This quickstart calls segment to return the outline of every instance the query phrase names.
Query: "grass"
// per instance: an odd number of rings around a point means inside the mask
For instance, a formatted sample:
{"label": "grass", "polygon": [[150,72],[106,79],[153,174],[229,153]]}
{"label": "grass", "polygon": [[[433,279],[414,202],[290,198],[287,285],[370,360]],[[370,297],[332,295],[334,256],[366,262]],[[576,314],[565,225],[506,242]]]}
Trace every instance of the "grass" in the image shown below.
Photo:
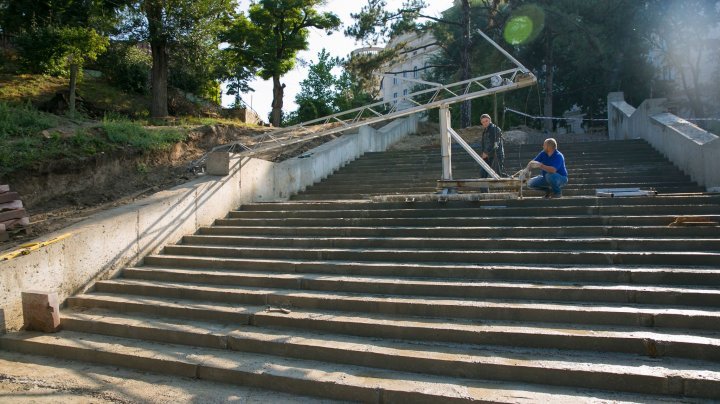
{"label": "grass", "polygon": [[16,106],[0,101],[0,178],[4,178],[20,171],[36,168],[50,162],[60,160],[79,161],[100,153],[106,153],[129,149],[140,150],[144,153],[167,149],[177,142],[185,140],[187,136],[186,130],[179,128],[145,128],[140,123],[117,117],[106,118],[100,123],[81,126],[72,133],[64,133],[54,128],[60,123],[66,124],[67,120],[53,115],[40,112],[29,106]]}
{"label": "grass", "polygon": [[[135,118],[147,118],[150,101],[149,96],[125,93],[112,86],[101,78],[95,78],[86,75],[79,83],[77,93],[84,100],[92,105],[94,109],[112,112]],[[14,105],[24,105],[31,103],[37,106],[52,99],[56,93],[66,90],[69,83],[67,78],[28,74],[15,75],[7,74],[0,74],[0,102],[5,102]]]}
{"label": "grass", "polygon": [[175,128],[158,128],[148,129],[136,122],[122,119],[113,118],[103,120],[101,127],[105,133],[109,142],[113,144],[132,147],[146,151],[163,150],[180,141],[186,138],[185,132]]}
{"label": "grass", "polygon": [[0,102],[0,141],[5,141],[12,137],[19,137],[30,136],[41,131],[58,125],[58,120],[56,116],[38,111],[30,106],[26,105],[17,107],[4,102]]}

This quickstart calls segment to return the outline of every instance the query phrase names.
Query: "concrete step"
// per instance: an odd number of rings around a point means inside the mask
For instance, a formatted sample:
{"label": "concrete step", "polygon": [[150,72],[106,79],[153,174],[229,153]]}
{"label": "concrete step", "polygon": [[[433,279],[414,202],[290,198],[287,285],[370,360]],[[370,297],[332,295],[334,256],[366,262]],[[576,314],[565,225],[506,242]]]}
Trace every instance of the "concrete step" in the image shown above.
{"label": "concrete step", "polygon": [[[120,366],[181,376],[335,399],[373,403],[406,402],[422,403],[441,402],[469,402],[512,403],[524,400],[543,402],[595,402],[599,399],[628,401],[682,399],[679,395],[703,397],[715,383],[713,379],[702,384],[691,372],[674,379],[668,375],[648,376],[646,380],[666,386],[655,393],[667,393],[667,396],[627,395],[597,391],[513,382],[485,381],[442,377],[348,365],[333,364],[222,349],[191,347],[69,331],[53,335],[25,332],[0,338],[0,347],[21,352]],[[687,383],[669,383],[676,380]]]}
{"label": "concrete step", "polygon": [[[498,346],[613,352],[655,357],[673,357],[706,360],[720,360],[720,333],[656,328],[592,326],[545,323],[521,323],[505,321],[483,321],[456,319],[439,319],[363,313],[347,313],[317,310],[277,310],[269,307],[235,306],[247,313],[252,312],[251,319],[226,323],[227,319],[205,317],[205,310],[214,306],[210,301],[201,307],[192,300],[148,299],[134,295],[89,294],[72,298],[70,309],[62,312],[63,327],[67,330],[106,334],[107,327],[102,326],[102,319],[112,317],[123,319],[123,323],[139,327],[160,322],[184,323],[185,319],[206,322],[214,329],[230,327],[234,329],[248,325],[254,326],[339,334],[373,338],[385,338],[412,341],[426,341]],[[202,346],[218,343],[216,339],[184,338],[183,334],[167,336],[129,334],[130,327],[124,327],[122,335],[115,331],[113,335]],[[158,314],[157,305],[186,306],[185,310],[168,315]],[[226,311],[228,306],[216,303],[217,311]],[[136,309],[130,311],[123,310],[124,303]]]}
{"label": "concrete step", "polygon": [[[328,190],[324,193],[318,193],[308,194],[302,193],[292,196],[290,200],[299,201],[321,201],[344,200],[358,200],[369,199],[374,196],[391,195],[398,195],[403,196],[407,195],[426,194],[433,195],[437,193],[435,188],[419,189],[421,188],[406,188],[364,193],[338,193]],[[595,196],[596,192],[596,187],[584,188],[565,187],[562,192],[564,198],[573,197],[586,197]],[[690,193],[695,193],[704,191],[701,187],[691,185],[680,187],[664,187],[655,189],[658,193],[665,194]],[[524,189],[523,194],[526,197],[539,197],[544,194],[540,191],[535,191]],[[622,188],[629,184],[620,184]],[[638,187],[634,183],[631,187]]]}
{"label": "concrete step", "polygon": [[170,245],[163,250],[166,254],[239,258],[283,258],[357,261],[379,261],[396,260],[412,262],[452,262],[475,263],[480,262],[503,263],[549,263],[570,265],[575,264],[645,265],[664,264],[684,266],[720,266],[720,252],[694,251],[646,251],[584,250],[580,251],[569,249],[541,250],[530,244],[524,250],[483,250],[481,246],[475,251],[437,249],[363,248],[302,248],[280,247],[253,247]]}
{"label": "concrete step", "polygon": [[471,250],[547,250],[554,251],[563,250],[578,251],[582,250],[605,251],[691,251],[720,252],[720,236],[716,238],[698,238],[687,240],[656,238],[605,238],[601,237],[585,238],[556,238],[544,237],[541,243],[537,238],[489,238],[485,235],[475,235],[467,234],[462,238],[412,237],[352,237],[272,236],[198,235],[184,236],[181,244],[197,246],[203,245],[216,246],[263,247],[320,248],[373,248]]}
{"label": "concrete step", "polygon": [[249,305],[268,305],[276,307],[283,307],[383,314],[400,314],[409,316],[489,320],[518,321],[629,326],[680,328],[720,331],[720,310],[713,308],[702,309],[679,306],[658,306],[633,303],[588,303],[490,300],[482,299],[457,299],[429,296],[388,296],[351,293],[215,285],[165,282],[123,279],[96,282],[95,291],[102,293],[126,294],[178,299],[185,299]]}
{"label": "concrete step", "polygon": [[720,206],[713,204],[698,204],[681,206],[675,205],[632,205],[630,200],[625,205],[605,206],[561,206],[555,205],[522,207],[508,206],[500,204],[470,208],[420,208],[399,210],[395,209],[363,209],[313,210],[309,209],[299,210],[263,211],[253,210],[247,211],[243,210],[230,212],[227,218],[261,218],[265,219],[282,218],[389,218],[465,217],[500,217],[507,216],[546,217],[584,215],[607,216],[624,214],[629,215],[638,215],[644,213],[651,212],[656,215],[720,215]]}
{"label": "concrete step", "polygon": [[707,307],[720,307],[720,290],[698,286],[656,286],[597,283],[574,284],[548,281],[541,283],[496,280],[480,281],[437,279],[416,279],[361,276],[331,276],[323,274],[285,274],[241,271],[159,268],[126,268],[123,279],[178,283],[187,283],[283,289],[386,295],[425,296],[517,300],[594,302],[626,303]]}
{"label": "concrete step", "polygon": [[234,270],[256,272],[390,277],[525,281],[532,282],[565,282],[588,283],[593,282],[635,284],[642,285],[692,285],[711,286],[720,284],[720,270],[701,267],[651,266],[594,266],[590,265],[574,266],[527,264],[516,265],[510,264],[484,264],[406,263],[394,261],[380,262],[273,259],[253,259],[206,257],[171,255],[152,255],[145,258],[145,267],[185,269],[224,270]]}
{"label": "concrete step", "polygon": [[[704,360],[720,360],[720,333],[685,330],[627,327],[590,326],[547,323],[523,323],[496,321],[477,321],[457,319],[439,319],[370,314],[358,314],[313,310],[280,310],[264,307],[243,307],[244,312],[253,312],[251,322],[233,322],[231,327],[219,319],[205,319],[194,301],[154,299],[156,304],[185,305],[193,317],[184,314],[179,316],[157,315],[152,303],[140,296],[95,295],[91,294],[74,299],[71,309],[62,312],[62,323],[65,330],[109,334],[112,329],[112,335],[201,346],[211,346],[218,343],[217,337],[207,340],[203,337],[213,332],[202,333],[200,337],[188,337],[185,332],[178,333],[173,331],[190,329],[186,318],[208,322],[207,329],[237,329],[247,325],[266,328],[277,328],[357,336],[375,339],[380,338],[413,341],[426,341],[498,346],[511,346],[531,348],[580,350],[623,353],[654,357],[674,357]],[[130,329],[168,322],[179,326],[162,334],[139,335]],[[118,312],[116,301],[121,300],[147,306],[146,310],[130,313]],[[118,319],[109,325],[103,323],[109,318]],[[224,310],[226,306],[218,305],[218,311]],[[118,323],[123,326],[117,330]]]}
{"label": "concrete step", "polygon": [[[426,183],[406,181],[404,185],[382,184],[364,184],[362,179],[358,177],[358,184],[354,185],[333,186],[322,184],[318,184],[308,188],[304,193],[307,194],[325,193],[352,194],[375,193],[392,193],[403,192],[409,194],[423,192],[434,192],[438,189],[436,182],[424,182]],[[657,190],[661,192],[669,192],[666,190],[678,190],[678,192],[702,192],[702,188],[684,181],[680,182],[641,182],[637,180],[630,179],[626,181],[610,183],[606,181],[598,181],[594,183],[587,182],[583,183],[576,183],[571,179],[567,186],[563,187],[563,192],[570,190],[591,190],[594,195],[596,189],[601,188],[636,188]]]}
{"label": "concrete step", "polygon": [[[216,220],[215,225],[220,226],[282,226],[317,227],[340,226],[361,226],[365,227],[388,226],[400,226],[427,227],[431,226],[450,227],[454,226],[463,227],[537,227],[547,226],[552,221],[566,227],[583,226],[667,226],[675,221],[676,217],[682,213],[678,213],[674,215],[656,215],[652,214],[632,216],[628,215],[599,216],[593,215],[553,216],[549,217],[509,216],[466,217],[458,216],[436,217],[414,217],[404,218],[400,217],[372,218],[279,218],[272,219],[266,218],[229,218]],[[720,220],[720,215],[701,215],[715,221]],[[489,209],[482,214],[490,214],[494,211]]]}
{"label": "concrete step", "polygon": [[689,237],[718,238],[720,231],[718,227],[708,227],[622,226],[531,227],[410,227],[406,226],[394,227],[361,227],[355,226],[309,227],[258,226],[216,226],[199,228],[198,234],[219,236],[230,235],[263,236],[317,236],[366,237],[441,237],[453,238],[470,237],[503,237],[511,234],[516,237],[535,238],[601,237],[622,238],[651,238],[684,239]]}
{"label": "concrete step", "polygon": [[[465,344],[411,343],[406,341],[372,340],[360,337],[295,330],[284,330],[267,328],[220,326],[210,323],[180,323],[160,318],[135,318],[99,312],[83,313],[70,313],[63,318],[69,330],[93,334],[97,333],[125,338],[140,338],[145,340],[174,341],[179,344],[294,358],[404,372],[485,380],[514,381],[597,389],[611,389],[636,393],[658,393],[710,397],[720,390],[720,372],[712,362],[681,360],[666,361],[661,358],[647,359],[631,355],[559,352],[540,349],[516,349]],[[683,386],[682,390],[662,389],[670,375]]]}
{"label": "concrete step", "polygon": [[462,208],[477,208],[485,206],[526,207],[569,206],[606,206],[629,205],[634,206],[645,205],[702,205],[713,204],[720,207],[720,194],[713,194],[699,193],[697,194],[675,195],[661,195],[649,197],[613,198],[583,197],[546,200],[531,198],[520,200],[506,200],[500,204],[496,201],[475,201],[471,202],[451,201],[441,205],[436,202],[416,202],[412,203],[398,202],[345,201],[337,203],[333,202],[296,202],[292,201],[280,202],[252,203],[242,204],[241,211],[310,210],[363,210],[386,209],[398,210],[413,209],[437,209],[441,207],[445,209]]}
{"label": "concrete step", "polygon": [[[690,178],[679,174],[675,175],[634,175],[630,173],[625,173],[611,174],[599,176],[596,174],[582,174],[574,173],[572,177],[573,182],[579,184],[587,184],[591,183],[600,184],[635,181],[641,183],[657,183],[662,182],[683,183],[687,184],[692,182]],[[401,186],[408,183],[419,184],[435,184],[440,177],[439,172],[419,175],[415,174],[410,174],[406,176],[386,176],[379,178],[375,176],[369,176],[363,179],[362,184],[366,186],[388,185]],[[327,178],[313,185],[314,186],[343,186],[358,185],[357,176],[353,175],[345,175],[338,173]],[[453,171],[453,177],[459,179],[467,178],[462,175],[468,173],[469,178],[478,177],[478,170]]]}

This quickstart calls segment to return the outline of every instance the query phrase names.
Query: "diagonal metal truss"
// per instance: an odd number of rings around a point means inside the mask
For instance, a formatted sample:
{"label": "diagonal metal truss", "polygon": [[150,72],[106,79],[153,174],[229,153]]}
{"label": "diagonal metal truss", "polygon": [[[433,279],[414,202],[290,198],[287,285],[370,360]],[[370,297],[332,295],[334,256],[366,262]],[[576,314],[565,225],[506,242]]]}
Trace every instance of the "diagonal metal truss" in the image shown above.
{"label": "diagonal metal truss", "polygon": [[[391,100],[382,101],[309,121],[289,127],[276,129],[257,136],[252,139],[252,146],[238,141],[215,147],[212,151],[226,150],[247,157],[326,136],[349,131],[361,127],[408,116],[418,113],[486,96],[513,90],[533,85],[536,81],[535,76],[507,52],[481,31],[477,32],[509,59],[517,67],[446,85],[408,78],[398,78],[429,87]],[[207,158],[208,153],[192,164],[194,168],[203,165]],[[487,169],[482,160],[481,165]],[[455,134],[454,138],[460,138]]]}

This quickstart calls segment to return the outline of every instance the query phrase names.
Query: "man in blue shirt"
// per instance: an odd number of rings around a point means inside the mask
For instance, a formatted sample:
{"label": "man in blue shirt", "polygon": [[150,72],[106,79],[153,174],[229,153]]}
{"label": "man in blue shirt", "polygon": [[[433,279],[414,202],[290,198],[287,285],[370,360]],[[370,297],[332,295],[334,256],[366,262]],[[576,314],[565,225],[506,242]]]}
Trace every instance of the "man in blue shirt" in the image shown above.
{"label": "man in blue shirt", "polygon": [[531,178],[528,182],[528,188],[538,190],[546,191],[545,198],[560,198],[562,195],[562,189],[568,182],[568,174],[566,169],[564,156],[561,152],[557,150],[557,141],[553,138],[549,138],[544,141],[543,150],[530,163],[530,167],[542,169],[541,175]]}

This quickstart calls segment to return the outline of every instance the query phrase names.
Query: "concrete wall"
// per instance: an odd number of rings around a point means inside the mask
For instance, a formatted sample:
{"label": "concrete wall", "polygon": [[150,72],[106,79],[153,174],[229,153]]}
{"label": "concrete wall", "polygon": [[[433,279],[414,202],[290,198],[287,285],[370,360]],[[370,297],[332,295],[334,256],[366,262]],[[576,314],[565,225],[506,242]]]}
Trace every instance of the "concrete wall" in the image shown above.
{"label": "concrete wall", "polygon": [[636,109],[625,102],[623,92],[608,94],[608,131],[610,140],[617,140],[641,138],[647,141],[695,181],[710,191],[720,191],[720,138],[715,134],[708,132],[685,120],[667,112],[664,107],[664,99],[652,99],[646,100]]}
{"label": "concrete wall", "polygon": [[288,200],[289,196],[326,177],[343,165],[370,151],[382,151],[404,136],[415,131],[417,123],[415,116],[393,122],[381,129],[362,128],[358,134],[343,136],[310,151],[308,158],[296,158],[280,163],[274,163],[252,158],[230,157],[229,174],[225,176],[206,176],[169,190],[157,193],[138,202],[94,215],[86,220],[63,230],[43,237],[35,242],[45,241],[67,233],[71,236],[26,255],[0,262],[0,333],[22,327],[21,292],[26,290],[56,291],[61,300],[84,291],[96,281],[113,277],[124,267],[137,264],[146,255],[160,252],[164,245],[176,242],[185,235],[194,233],[200,226],[206,226],[247,202]]}
{"label": "concrete wall", "polygon": [[324,144],[306,153],[304,158],[294,158],[279,163],[275,163],[253,158],[246,159],[242,161],[241,192],[241,202],[285,201],[292,195],[325,178],[345,165],[367,152],[383,151],[403,137],[416,131],[419,120],[415,115],[403,119],[394,121],[382,128],[377,130],[369,126],[361,127],[359,133],[346,135]]}

